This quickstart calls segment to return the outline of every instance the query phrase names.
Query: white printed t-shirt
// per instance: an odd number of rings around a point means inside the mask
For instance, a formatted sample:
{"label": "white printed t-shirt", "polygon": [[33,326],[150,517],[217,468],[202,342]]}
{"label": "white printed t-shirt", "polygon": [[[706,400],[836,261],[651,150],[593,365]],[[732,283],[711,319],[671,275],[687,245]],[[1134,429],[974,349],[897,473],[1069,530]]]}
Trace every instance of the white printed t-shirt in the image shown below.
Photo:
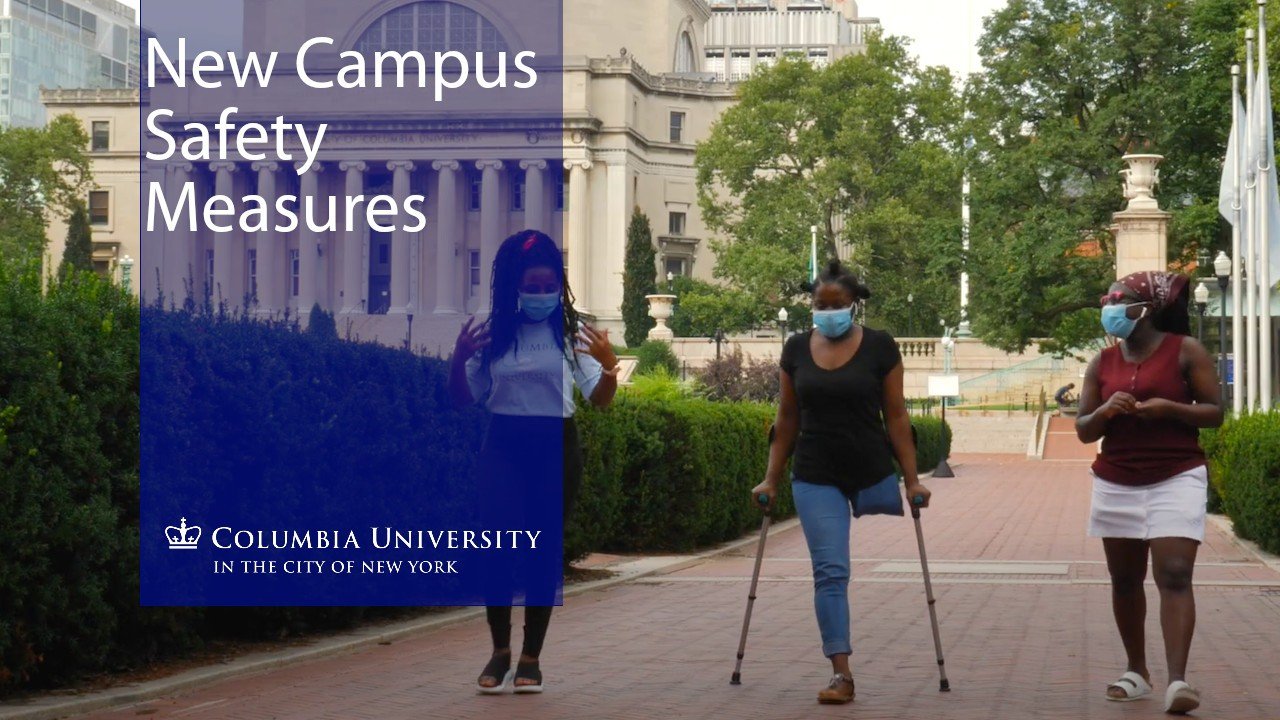
{"label": "white printed t-shirt", "polygon": [[482,368],[480,353],[469,359],[465,365],[468,385],[473,399],[484,404],[491,413],[504,415],[572,418],[575,409],[573,387],[577,386],[586,398],[590,398],[603,373],[602,365],[588,354],[578,353],[576,363],[570,359],[573,349],[571,338],[565,337],[566,345],[563,351],[558,347],[549,320],[535,323],[524,322],[518,325],[515,344],[503,356],[492,361],[486,373]]}

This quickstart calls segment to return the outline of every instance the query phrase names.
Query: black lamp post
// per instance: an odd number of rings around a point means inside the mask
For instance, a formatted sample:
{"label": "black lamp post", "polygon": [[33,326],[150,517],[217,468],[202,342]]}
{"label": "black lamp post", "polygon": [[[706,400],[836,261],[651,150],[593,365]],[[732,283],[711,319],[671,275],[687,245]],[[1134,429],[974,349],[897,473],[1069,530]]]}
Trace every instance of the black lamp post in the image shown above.
{"label": "black lamp post", "polygon": [[1231,279],[1232,261],[1225,252],[1220,252],[1213,264],[1220,291],[1219,340],[1219,376],[1222,402],[1225,409],[1228,401],[1226,343],[1227,339],[1226,290]]}
{"label": "black lamp post", "polygon": [[1197,325],[1197,336],[1199,341],[1203,344],[1204,340],[1204,318],[1206,313],[1209,294],[1208,287],[1202,283],[1197,283],[1194,293],[1194,303],[1197,313],[1198,318]]}
{"label": "black lamp post", "polygon": [[909,293],[907,297],[909,312],[909,318],[908,337],[915,337],[914,330],[914,297],[912,293]]}
{"label": "black lamp post", "polygon": [[716,345],[716,358],[717,360],[721,359],[721,351],[722,343],[727,339],[722,329],[717,328],[713,337],[709,339],[709,342],[714,342]]}
{"label": "black lamp post", "polygon": [[780,340],[782,347],[784,347],[787,339],[786,331],[787,331],[788,314],[787,309],[784,307],[779,310],[777,317],[779,328]]}

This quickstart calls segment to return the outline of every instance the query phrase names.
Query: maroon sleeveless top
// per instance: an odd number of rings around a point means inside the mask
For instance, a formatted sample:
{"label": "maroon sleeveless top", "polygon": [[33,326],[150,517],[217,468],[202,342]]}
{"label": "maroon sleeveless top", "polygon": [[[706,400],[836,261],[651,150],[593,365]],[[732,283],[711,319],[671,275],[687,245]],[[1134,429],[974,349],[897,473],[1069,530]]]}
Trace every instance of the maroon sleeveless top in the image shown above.
{"label": "maroon sleeveless top", "polygon": [[[1091,468],[1098,477],[1119,484],[1137,486],[1154,484],[1205,464],[1205,456],[1199,444],[1199,431],[1192,426],[1175,419],[1146,419],[1131,415],[1116,415],[1106,425],[1101,450]],[[1180,358],[1183,336],[1167,332],[1160,344],[1149,358],[1137,364],[1126,361],[1119,345],[1106,348],[1101,353],[1097,370],[1101,403],[1119,391],[1128,392],[1139,401],[1162,398],[1181,403],[1192,403],[1191,389],[1181,369]]]}

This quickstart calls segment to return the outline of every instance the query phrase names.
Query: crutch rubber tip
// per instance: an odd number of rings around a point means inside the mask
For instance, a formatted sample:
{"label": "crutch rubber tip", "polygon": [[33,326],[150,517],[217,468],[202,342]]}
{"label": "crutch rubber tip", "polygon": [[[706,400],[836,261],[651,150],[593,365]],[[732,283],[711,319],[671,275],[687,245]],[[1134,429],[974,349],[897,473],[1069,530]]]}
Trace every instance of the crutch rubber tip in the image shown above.
{"label": "crutch rubber tip", "polygon": [[741,677],[739,672],[735,672],[732,676],[730,683],[732,685],[741,685]]}
{"label": "crutch rubber tip", "polygon": [[940,692],[950,692],[951,688],[948,680],[940,680]]}

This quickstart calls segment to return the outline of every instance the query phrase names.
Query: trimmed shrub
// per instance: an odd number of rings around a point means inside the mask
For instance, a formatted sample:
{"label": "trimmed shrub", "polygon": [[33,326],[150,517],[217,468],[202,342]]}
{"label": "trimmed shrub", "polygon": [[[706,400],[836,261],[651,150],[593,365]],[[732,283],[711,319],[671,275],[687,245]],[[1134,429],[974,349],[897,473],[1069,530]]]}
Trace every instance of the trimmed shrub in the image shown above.
{"label": "trimmed shrub", "polygon": [[659,367],[664,368],[670,376],[678,376],[680,371],[679,361],[668,343],[654,340],[650,340],[641,344],[636,352],[637,362],[636,375],[644,375],[652,372]]}
{"label": "trimmed shrub", "polygon": [[0,262],[0,603],[0,692],[12,685],[46,685],[111,662],[121,632],[138,627],[136,554],[138,497],[138,306],[126,292],[95,275],[71,270],[42,293],[38,272],[20,273]]}
{"label": "trimmed shrub", "polygon": [[695,374],[702,387],[701,394],[711,400],[768,402],[776,403],[779,395],[779,370],[776,361],[745,359],[739,347],[734,347],[733,351],[709,362]]}
{"label": "trimmed shrub", "polygon": [[923,473],[933,470],[944,458],[949,457],[952,441],[952,432],[950,426],[946,424],[939,418],[928,416],[917,416],[911,418],[911,422],[916,431],[918,472]]}
{"label": "trimmed shrub", "polygon": [[1210,436],[1205,448],[1210,460],[1211,483],[1220,495],[1222,508],[1232,520],[1235,531],[1240,537],[1252,540],[1270,552],[1280,552],[1280,413],[1273,412],[1266,414],[1260,413],[1231,418],[1215,433]]}

